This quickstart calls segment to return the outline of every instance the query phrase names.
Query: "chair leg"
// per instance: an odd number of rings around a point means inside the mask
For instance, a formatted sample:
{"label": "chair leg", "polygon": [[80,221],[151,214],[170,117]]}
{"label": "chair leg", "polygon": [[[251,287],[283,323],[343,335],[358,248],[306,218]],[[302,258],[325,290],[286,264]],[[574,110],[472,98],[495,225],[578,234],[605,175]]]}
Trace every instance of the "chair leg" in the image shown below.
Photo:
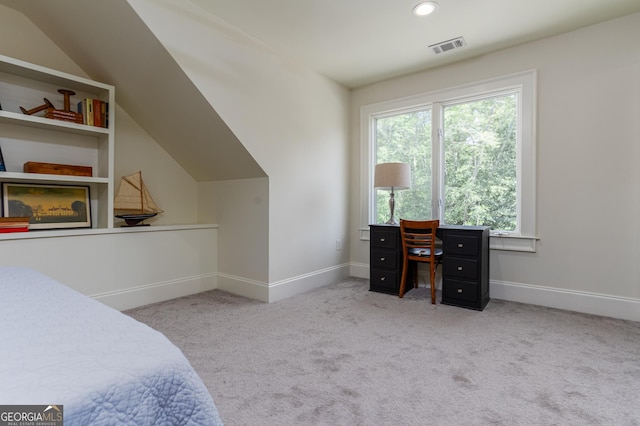
{"label": "chair leg", "polygon": [[413,276],[414,288],[418,288],[418,262],[413,262]]}
{"label": "chair leg", "polygon": [[432,304],[436,304],[436,300],[435,281],[435,265],[434,265],[430,263],[430,276],[431,296],[431,300]]}
{"label": "chair leg", "polygon": [[399,298],[402,298],[404,294],[407,276],[408,262],[405,258],[403,265],[401,278],[399,294]]}

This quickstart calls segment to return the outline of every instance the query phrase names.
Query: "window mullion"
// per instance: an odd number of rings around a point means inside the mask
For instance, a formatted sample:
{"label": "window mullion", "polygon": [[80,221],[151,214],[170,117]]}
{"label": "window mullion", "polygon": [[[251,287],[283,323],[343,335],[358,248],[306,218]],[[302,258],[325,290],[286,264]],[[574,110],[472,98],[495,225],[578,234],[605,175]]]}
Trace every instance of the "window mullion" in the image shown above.
{"label": "window mullion", "polygon": [[434,102],[432,108],[432,201],[432,211],[435,217],[441,221],[444,219],[443,191],[444,173],[443,161],[444,157],[443,144],[443,108],[442,104],[438,102]]}

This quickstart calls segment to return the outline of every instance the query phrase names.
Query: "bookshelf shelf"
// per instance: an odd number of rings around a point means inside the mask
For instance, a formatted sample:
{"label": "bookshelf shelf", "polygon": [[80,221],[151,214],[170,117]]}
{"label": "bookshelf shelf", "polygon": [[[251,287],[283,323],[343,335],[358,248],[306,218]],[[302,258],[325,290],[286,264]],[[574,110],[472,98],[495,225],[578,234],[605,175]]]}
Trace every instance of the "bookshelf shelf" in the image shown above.
{"label": "bookshelf shelf", "polygon": [[56,120],[53,120],[37,116],[26,115],[19,113],[4,111],[0,111],[0,123],[11,124],[15,125],[42,129],[82,135],[98,135],[102,134],[109,135],[109,129],[105,128]]}

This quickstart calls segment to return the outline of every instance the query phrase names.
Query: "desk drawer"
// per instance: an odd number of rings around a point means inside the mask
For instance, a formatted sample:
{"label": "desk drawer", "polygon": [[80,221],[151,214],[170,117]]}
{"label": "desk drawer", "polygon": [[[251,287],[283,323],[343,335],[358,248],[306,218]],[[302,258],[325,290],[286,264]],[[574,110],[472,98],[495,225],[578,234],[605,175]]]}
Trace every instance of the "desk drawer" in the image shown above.
{"label": "desk drawer", "polygon": [[448,254],[466,256],[477,256],[479,252],[479,238],[474,235],[469,235],[447,234],[447,235],[444,241],[444,251]]}
{"label": "desk drawer", "polygon": [[386,250],[372,249],[370,257],[370,264],[371,268],[382,268],[395,269],[399,266],[397,251]]}
{"label": "desk drawer", "polygon": [[469,302],[478,302],[478,287],[476,283],[472,282],[445,279],[443,282],[443,299],[449,300],[454,299]]}
{"label": "desk drawer", "polygon": [[391,229],[387,230],[374,228],[371,232],[370,243],[371,247],[374,248],[400,249],[399,238],[399,234],[398,230]]}
{"label": "desk drawer", "polygon": [[478,259],[457,258],[459,257],[446,256],[443,260],[443,275],[446,277],[450,277],[466,279],[476,279],[478,276]]}
{"label": "desk drawer", "polygon": [[397,271],[373,268],[370,268],[370,287],[379,290],[388,290],[388,292],[396,294],[399,288],[399,283],[400,277]]}

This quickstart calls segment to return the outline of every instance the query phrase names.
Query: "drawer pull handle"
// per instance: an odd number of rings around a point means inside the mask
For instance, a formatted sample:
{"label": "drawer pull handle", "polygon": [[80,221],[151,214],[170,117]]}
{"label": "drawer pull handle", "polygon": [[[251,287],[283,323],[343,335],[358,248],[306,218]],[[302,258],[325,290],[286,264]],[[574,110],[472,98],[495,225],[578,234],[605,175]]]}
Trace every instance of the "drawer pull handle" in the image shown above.
{"label": "drawer pull handle", "polygon": [[462,292],[464,291],[460,288],[456,290],[458,291],[457,292],[460,294],[464,293]]}
{"label": "drawer pull handle", "polygon": [[380,260],[382,262],[384,262],[386,258],[385,257],[381,257]]}
{"label": "drawer pull handle", "polygon": [[381,281],[385,281],[385,277],[381,277],[380,280]]}
{"label": "drawer pull handle", "polygon": [[462,243],[458,243],[457,247],[459,248],[463,248],[464,246],[464,244]]}
{"label": "drawer pull handle", "polygon": [[384,242],[385,240],[385,238],[380,238],[380,242]]}
{"label": "drawer pull handle", "polygon": [[457,269],[458,271],[462,271],[463,269],[463,267],[462,266],[458,266]]}

